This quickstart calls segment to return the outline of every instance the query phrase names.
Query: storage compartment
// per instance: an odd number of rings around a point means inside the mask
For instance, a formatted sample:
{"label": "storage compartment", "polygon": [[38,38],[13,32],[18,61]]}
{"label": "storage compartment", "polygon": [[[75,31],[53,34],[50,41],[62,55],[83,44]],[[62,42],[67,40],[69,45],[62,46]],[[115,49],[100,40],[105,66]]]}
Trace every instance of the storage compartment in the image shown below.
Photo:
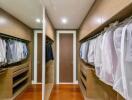
{"label": "storage compartment", "polygon": [[81,75],[86,81],[86,76],[84,75],[82,71],[81,70]]}
{"label": "storage compartment", "polygon": [[25,63],[24,63],[20,65],[16,66],[12,66],[8,68],[6,68],[6,73],[5,71],[4,75],[0,76],[2,77],[0,81],[1,82],[0,87],[1,91],[0,92],[0,99],[5,100],[14,100],[16,96],[17,96],[28,86],[30,81],[29,68],[29,63],[27,62]]}
{"label": "storage compartment", "polygon": [[13,94],[14,94],[20,90],[23,86],[25,86],[28,80],[27,79],[25,80],[19,84],[15,87],[13,89]]}
{"label": "storage compartment", "polygon": [[16,71],[13,73],[13,77],[15,77],[20,74],[25,72],[30,69],[27,68],[29,67],[24,67],[26,68],[21,68],[20,70]]}
{"label": "storage compartment", "polygon": [[86,87],[83,82],[81,78],[81,83],[84,89],[86,90]]}
{"label": "storage compartment", "polygon": [[17,85],[23,81],[28,78],[27,75],[28,71],[27,71],[23,73],[22,73],[19,75],[13,78],[13,87],[17,86]]}

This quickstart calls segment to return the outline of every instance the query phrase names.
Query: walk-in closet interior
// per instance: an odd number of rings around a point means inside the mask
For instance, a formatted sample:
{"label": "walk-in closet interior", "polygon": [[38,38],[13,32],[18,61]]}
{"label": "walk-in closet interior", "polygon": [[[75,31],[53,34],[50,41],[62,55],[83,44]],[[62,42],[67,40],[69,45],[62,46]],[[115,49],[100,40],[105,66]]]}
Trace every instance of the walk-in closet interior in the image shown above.
{"label": "walk-in closet interior", "polygon": [[132,0],[0,0],[0,100],[132,100]]}

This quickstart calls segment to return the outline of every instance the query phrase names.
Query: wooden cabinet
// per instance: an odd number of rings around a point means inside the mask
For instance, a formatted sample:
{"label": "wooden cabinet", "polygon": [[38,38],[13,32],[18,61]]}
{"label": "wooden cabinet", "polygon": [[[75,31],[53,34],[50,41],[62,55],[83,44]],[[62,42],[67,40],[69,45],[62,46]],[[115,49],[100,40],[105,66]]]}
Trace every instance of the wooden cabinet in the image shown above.
{"label": "wooden cabinet", "polygon": [[3,74],[0,75],[0,99],[3,100],[12,100],[18,95],[28,86],[30,82],[29,79],[30,79],[29,76],[30,78],[29,71],[29,62],[26,63],[25,63],[15,66],[13,66],[9,68],[5,68],[5,71],[1,73]]}
{"label": "wooden cabinet", "polygon": [[93,69],[91,65],[88,65],[81,61],[80,66],[80,75],[79,75],[80,77],[79,84],[82,91],[83,97],[84,95],[85,100],[91,99],[98,100],[124,100],[123,96],[122,98],[116,91],[115,92],[111,86],[107,85],[100,80],[99,79],[96,75],[95,72],[94,67]]}

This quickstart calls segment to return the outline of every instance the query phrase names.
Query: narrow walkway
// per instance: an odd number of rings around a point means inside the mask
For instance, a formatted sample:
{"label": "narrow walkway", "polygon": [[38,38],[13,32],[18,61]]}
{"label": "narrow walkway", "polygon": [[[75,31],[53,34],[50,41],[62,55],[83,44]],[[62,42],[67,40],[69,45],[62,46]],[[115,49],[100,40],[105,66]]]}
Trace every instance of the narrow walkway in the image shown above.
{"label": "narrow walkway", "polygon": [[36,85],[32,85],[28,87],[24,92],[23,90],[23,93],[19,95],[19,96],[14,99],[17,100],[42,100],[42,85],[38,84]]}
{"label": "narrow walkway", "polygon": [[55,85],[53,89],[49,100],[84,100],[82,95],[81,92],[81,91],[78,85]]}

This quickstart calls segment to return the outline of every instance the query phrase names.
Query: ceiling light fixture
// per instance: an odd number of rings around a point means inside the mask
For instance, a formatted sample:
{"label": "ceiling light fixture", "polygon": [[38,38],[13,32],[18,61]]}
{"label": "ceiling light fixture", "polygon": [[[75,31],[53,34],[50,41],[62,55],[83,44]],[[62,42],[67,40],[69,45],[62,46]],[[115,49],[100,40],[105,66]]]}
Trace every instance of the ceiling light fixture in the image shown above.
{"label": "ceiling light fixture", "polygon": [[62,18],[62,23],[65,24],[69,21],[65,18]]}
{"label": "ceiling light fixture", "polygon": [[37,23],[40,23],[41,21],[38,17],[36,20]]}

